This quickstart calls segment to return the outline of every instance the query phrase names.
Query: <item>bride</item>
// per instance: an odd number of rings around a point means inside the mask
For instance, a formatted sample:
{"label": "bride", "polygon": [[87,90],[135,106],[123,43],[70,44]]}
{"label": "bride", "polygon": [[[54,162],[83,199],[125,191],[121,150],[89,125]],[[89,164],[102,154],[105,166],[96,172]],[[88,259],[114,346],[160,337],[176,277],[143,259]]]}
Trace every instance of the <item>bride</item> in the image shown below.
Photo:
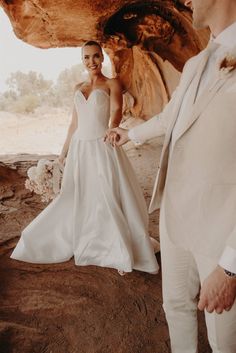
{"label": "bride", "polygon": [[[136,177],[129,161],[121,147],[115,147],[103,140],[110,120],[110,129],[119,126],[122,115],[122,90],[118,79],[109,79],[101,73],[103,58],[102,49],[97,42],[89,41],[82,47],[82,57],[83,63],[89,75],[89,80],[77,85],[74,96],[74,109],[66,140],[59,158],[60,163],[66,161],[60,194],[23,230],[22,235],[11,256],[12,259],[35,263],[54,263],[67,261],[74,255],[75,265],[94,265],[117,269],[121,275],[134,269],[151,273],[158,273],[158,267],[151,240],[148,235],[148,218],[145,201]],[[113,141],[117,135],[110,135],[109,139]]]}

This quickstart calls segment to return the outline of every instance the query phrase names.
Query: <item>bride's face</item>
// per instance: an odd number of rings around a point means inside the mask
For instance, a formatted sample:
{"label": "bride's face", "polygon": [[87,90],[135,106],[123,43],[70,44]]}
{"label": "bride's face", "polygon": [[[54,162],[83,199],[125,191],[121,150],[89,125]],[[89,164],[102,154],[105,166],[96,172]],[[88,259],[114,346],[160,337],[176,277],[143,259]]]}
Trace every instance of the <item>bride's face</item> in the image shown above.
{"label": "bride's face", "polygon": [[88,72],[94,74],[100,73],[102,68],[103,56],[102,52],[99,46],[93,45],[90,45],[83,47],[82,56],[83,63]]}

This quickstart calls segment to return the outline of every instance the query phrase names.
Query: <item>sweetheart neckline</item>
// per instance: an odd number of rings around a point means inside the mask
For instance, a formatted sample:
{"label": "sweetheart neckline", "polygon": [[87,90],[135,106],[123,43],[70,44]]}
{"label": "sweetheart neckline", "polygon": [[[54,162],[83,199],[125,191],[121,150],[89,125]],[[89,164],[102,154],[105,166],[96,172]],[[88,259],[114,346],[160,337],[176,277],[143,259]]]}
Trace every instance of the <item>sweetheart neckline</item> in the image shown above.
{"label": "sweetheart neckline", "polygon": [[82,92],[81,90],[77,90],[77,92],[79,92],[86,102],[88,102],[91,96],[95,91],[99,91],[103,93],[109,98],[110,98],[110,96],[104,89],[96,88],[92,90],[87,98],[85,96]]}

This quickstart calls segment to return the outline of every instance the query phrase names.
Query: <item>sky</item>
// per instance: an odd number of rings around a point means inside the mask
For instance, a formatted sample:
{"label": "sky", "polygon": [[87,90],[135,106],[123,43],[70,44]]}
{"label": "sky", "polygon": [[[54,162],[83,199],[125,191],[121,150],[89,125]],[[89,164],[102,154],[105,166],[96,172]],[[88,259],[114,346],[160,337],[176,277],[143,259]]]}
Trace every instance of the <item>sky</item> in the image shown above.
{"label": "sky", "polygon": [[[81,52],[79,47],[73,48],[40,49],[32,46],[18,39],[15,35],[9,20],[2,8],[0,6],[0,93],[7,89],[5,82],[11,72],[21,71],[25,73],[31,71],[35,71],[43,74],[44,78],[55,81],[60,72],[66,68],[68,68],[81,62]],[[105,62],[106,64],[110,61],[106,56]]]}

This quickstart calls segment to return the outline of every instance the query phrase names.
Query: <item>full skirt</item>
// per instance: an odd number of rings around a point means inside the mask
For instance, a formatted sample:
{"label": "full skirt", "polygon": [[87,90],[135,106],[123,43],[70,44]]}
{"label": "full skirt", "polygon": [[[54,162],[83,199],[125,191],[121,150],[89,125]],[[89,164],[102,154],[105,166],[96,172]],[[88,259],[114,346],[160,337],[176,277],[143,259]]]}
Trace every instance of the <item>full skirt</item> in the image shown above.
{"label": "full skirt", "polygon": [[123,149],[119,147],[112,147],[101,139],[93,140],[80,140],[75,132],[72,138],[65,167],[60,194],[25,228],[19,241],[11,256],[14,259],[32,263],[56,263],[66,261],[73,257],[76,265],[94,265],[113,268],[128,272],[134,269],[151,273],[157,273],[158,267],[152,244],[148,235],[148,217],[146,205],[143,195],[132,167]]}

